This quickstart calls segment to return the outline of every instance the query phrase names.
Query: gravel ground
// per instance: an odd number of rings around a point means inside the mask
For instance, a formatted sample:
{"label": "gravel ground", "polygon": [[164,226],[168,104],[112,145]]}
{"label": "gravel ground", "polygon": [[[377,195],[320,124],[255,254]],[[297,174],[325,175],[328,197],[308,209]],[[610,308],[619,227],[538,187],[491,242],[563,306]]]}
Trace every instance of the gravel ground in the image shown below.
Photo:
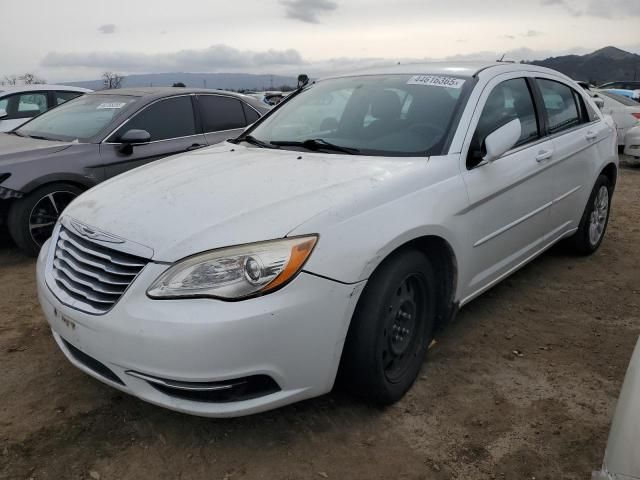
{"label": "gravel ground", "polygon": [[81,373],[69,364],[56,347],[37,304],[34,281],[34,261],[21,255],[4,235],[0,240],[0,430],[0,479],[227,479],[472,479],[489,478],[526,479],[588,479],[601,462],[616,400],[632,350],[640,331],[640,253],[640,168],[621,169],[608,235],[598,253],[590,258],[574,257],[559,245],[463,309],[431,350],[420,377],[403,401],[384,410],[368,406],[338,392],[261,415],[229,420],[204,419],[170,412],[120,393]]}

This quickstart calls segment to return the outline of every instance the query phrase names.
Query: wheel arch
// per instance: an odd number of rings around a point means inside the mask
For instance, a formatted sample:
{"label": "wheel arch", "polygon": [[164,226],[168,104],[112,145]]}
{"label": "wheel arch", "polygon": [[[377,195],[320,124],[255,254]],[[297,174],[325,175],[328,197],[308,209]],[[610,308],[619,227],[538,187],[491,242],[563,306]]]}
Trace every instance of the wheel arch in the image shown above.
{"label": "wheel arch", "polygon": [[54,173],[56,174],[51,174],[40,177],[31,181],[19,190],[26,195],[41,187],[56,183],[66,183],[74,185],[85,190],[97,185],[96,181],[80,174],[68,173]]}
{"label": "wheel arch", "polygon": [[614,190],[616,185],[617,180],[618,170],[617,166],[612,162],[606,165],[601,171],[600,174],[605,175],[609,180],[611,184]]}

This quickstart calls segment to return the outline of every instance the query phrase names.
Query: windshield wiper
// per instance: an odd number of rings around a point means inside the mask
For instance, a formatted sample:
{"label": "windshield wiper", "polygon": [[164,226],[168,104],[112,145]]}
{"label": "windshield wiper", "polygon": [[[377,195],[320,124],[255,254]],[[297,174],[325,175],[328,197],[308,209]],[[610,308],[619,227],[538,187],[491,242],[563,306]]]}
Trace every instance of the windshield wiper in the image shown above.
{"label": "windshield wiper", "polygon": [[229,141],[233,143],[238,143],[243,141],[262,148],[271,148],[269,149],[280,148],[268,143],[264,142],[250,135],[245,136],[241,136],[235,139]]}
{"label": "windshield wiper", "polygon": [[33,139],[44,140],[52,141],[55,140],[44,136],[38,135],[27,135],[28,137]]}
{"label": "windshield wiper", "polygon": [[330,150],[348,154],[358,154],[361,150],[354,148],[341,146],[333,144],[321,138],[309,139],[302,141],[275,141],[269,142],[273,145],[280,146],[298,146],[314,151],[322,149],[325,150]]}
{"label": "windshield wiper", "polygon": [[21,134],[16,131],[8,131],[10,132],[5,132],[6,134],[10,134],[15,135],[20,137],[24,137],[25,136]]}

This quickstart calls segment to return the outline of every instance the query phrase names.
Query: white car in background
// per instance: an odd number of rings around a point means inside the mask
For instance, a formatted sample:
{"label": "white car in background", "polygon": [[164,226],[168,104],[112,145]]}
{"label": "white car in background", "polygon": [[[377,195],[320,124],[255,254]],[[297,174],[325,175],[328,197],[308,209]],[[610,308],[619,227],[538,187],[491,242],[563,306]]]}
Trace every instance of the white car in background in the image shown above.
{"label": "white car in background", "polygon": [[[299,89],[232,141],[158,161],[105,182],[82,194],[65,209],[36,263],[39,300],[60,349],[76,367],[112,386],[166,408],[206,416],[229,416],[253,413],[330,392],[337,375],[366,401],[385,405],[399,400],[413,384],[436,330],[446,324],[459,309],[562,239],[568,239],[578,254],[593,254],[603,241],[618,171],[615,127],[583,89],[561,73],[532,65],[503,63],[465,64],[446,63],[392,66],[323,79],[307,85],[302,75]],[[299,114],[323,103],[325,119]]]}
{"label": "white car in background", "polygon": [[85,88],[68,86],[39,84],[40,85],[10,86],[0,86],[0,132],[8,132],[18,127],[34,117],[60,104],[84,94],[93,91]]}
{"label": "white car in background", "polygon": [[600,90],[591,90],[591,95],[595,98],[601,99],[604,104],[600,107],[603,113],[612,117],[616,125],[618,136],[618,146],[625,146],[625,137],[628,131],[640,124],[640,103],[626,97],[606,91]]}

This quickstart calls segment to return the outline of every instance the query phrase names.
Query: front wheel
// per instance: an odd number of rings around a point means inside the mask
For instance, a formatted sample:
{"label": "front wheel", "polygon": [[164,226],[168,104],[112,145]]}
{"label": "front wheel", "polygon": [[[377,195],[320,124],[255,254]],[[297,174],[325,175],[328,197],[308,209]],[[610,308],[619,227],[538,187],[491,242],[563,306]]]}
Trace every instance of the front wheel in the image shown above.
{"label": "front wheel", "polygon": [[10,234],[16,244],[27,254],[36,256],[44,243],[51,235],[59,216],[72,200],[82,193],[82,189],[74,185],[62,183],[56,183],[43,186],[37,189],[13,203],[9,211],[7,221]]}
{"label": "front wheel", "polygon": [[593,188],[586,206],[577,231],[571,238],[574,247],[577,253],[584,255],[589,255],[593,253],[598,249],[602,242],[607,228],[610,214],[611,198],[613,188],[609,179],[604,175],[600,175],[597,180]]}
{"label": "front wheel", "polygon": [[432,338],[435,321],[436,282],[432,266],[428,258],[419,251],[407,250],[387,258],[371,277],[358,303],[347,337],[341,363],[341,381],[358,395],[371,402],[383,405],[391,404],[401,399],[415,381]]}

